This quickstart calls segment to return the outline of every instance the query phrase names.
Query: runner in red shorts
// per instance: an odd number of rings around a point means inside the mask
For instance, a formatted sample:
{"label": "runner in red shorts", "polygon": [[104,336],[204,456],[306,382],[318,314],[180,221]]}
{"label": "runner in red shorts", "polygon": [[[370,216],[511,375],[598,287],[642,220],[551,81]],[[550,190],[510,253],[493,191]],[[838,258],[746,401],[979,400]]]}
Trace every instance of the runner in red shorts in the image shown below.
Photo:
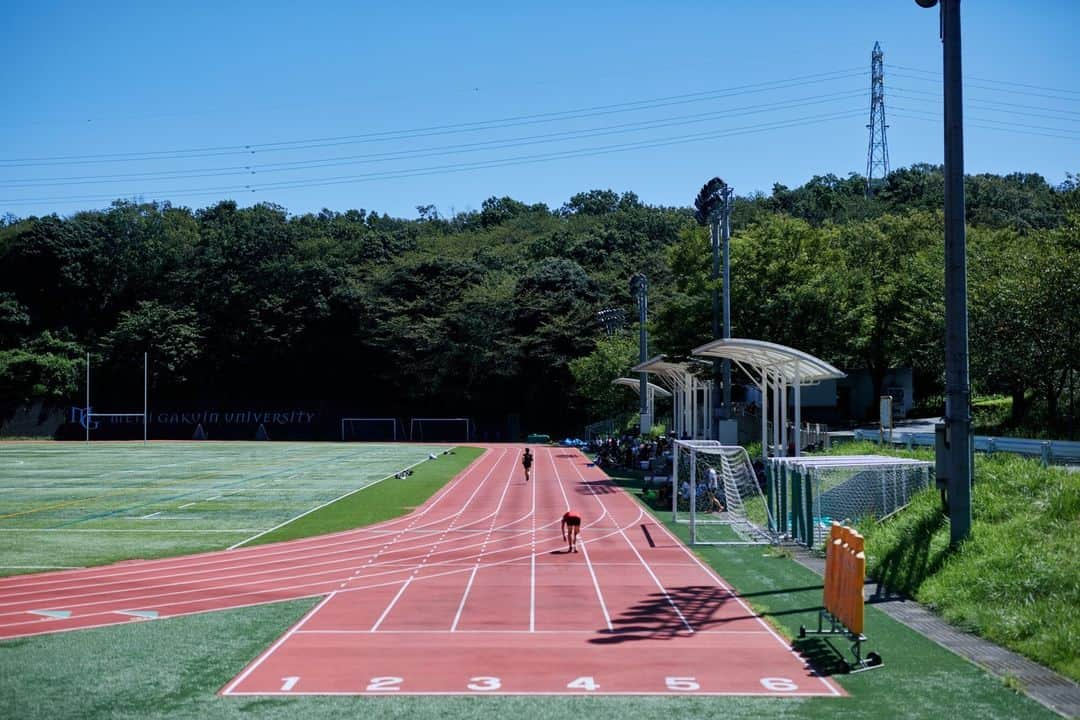
{"label": "runner in red shorts", "polygon": [[562,517],[561,528],[564,541],[568,542],[568,552],[577,552],[576,544],[581,524],[581,516],[573,510],[568,510]]}

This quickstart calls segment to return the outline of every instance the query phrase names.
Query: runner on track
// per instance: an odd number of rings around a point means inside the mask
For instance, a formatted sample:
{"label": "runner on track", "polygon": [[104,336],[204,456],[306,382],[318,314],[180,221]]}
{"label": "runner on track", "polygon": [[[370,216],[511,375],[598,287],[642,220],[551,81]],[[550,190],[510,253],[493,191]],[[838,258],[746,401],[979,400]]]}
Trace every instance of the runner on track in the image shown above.
{"label": "runner on track", "polygon": [[581,516],[573,510],[568,510],[562,517],[561,528],[563,536],[563,540],[568,542],[568,552],[577,552],[576,544],[581,524]]}
{"label": "runner on track", "polygon": [[534,457],[529,448],[526,448],[522,460],[522,464],[524,468],[525,477],[525,481],[528,482],[531,475],[531,469]]}

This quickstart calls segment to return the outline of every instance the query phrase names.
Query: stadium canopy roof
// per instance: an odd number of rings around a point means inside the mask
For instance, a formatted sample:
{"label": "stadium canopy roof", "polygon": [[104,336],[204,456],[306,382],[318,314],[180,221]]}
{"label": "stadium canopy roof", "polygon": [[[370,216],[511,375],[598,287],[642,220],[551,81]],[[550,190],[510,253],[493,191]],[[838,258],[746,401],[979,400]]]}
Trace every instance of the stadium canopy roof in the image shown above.
{"label": "stadium canopy roof", "polygon": [[[698,357],[730,359],[746,371],[751,367],[759,372],[765,369],[788,385],[810,385],[829,379],[840,379],[847,375],[825,361],[802,351],[786,346],[758,340],[734,338],[713,341],[693,349],[693,354]],[[747,372],[755,380],[755,373]]]}
{"label": "stadium canopy roof", "polygon": [[673,416],[677,437],[703,438],[711,436],[712,408],[712,397],[707,387],[711,379],[707,374],[694,372],[697,370],[706,370],[709,366],[708,362],[692,359],[676,362],[670,361],[663,355],[658,355],[634,367],[631,371],[652,374],[673,392]]}
{"label": "stadium canopy roof", "polygon": [[715,340],[692,350],[696,357],[731,360],[758,385],[762,399],[761,428],[763,457],[768,458],[768,432],[769,391],[773,391],[773,453],[781,457],[786,455],[789,442],[787,411],[787,391],[790,386],[794,391],[793,449],[796,456],[801,455],[801,386],[813,385],[829,379],[841,379],[847,375],[823,360],[804,352],[787,346],[751,339],[729,338]]}
{"label": "stadium canopy roof", "polygon": [[[621,385],[632,389],[636,392],[640,392],[640,380],[633,378],[619,378],[612,381],[612,385]],[[671,397],[672,393],[660,386],[653,383],[647,383],[648,387],[653,393],[655,397],[666,399]]]}

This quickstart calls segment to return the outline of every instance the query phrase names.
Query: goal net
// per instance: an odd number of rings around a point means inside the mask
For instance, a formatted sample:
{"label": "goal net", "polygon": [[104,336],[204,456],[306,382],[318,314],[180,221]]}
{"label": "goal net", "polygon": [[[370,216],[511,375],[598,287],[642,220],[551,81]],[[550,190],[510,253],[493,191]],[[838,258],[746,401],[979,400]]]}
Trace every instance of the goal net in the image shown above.
{"label": "goal net", "polygon": [[689,523],[691,544],[772,544],[778,538],[772,530],[774,526],[766,499],[747,453],[741,446],[726,446],[716,441],[676,441],[672,477],[672,499],[673,521]]}
{"label": "goal net", "polygon": [[347,417],[342,417],[341,422],[341,441],[346,442],[360,441],[373,442],[392,442],[406,439],[400,422],[395,418]]}
{"label": "goal net", "polygon": [[779,509],[777,516],[781,524],[779,529],[810,548],[823,541],[832,520],[849,523],[868,518],[884,519],[909,504],[914,495],[932,485],[933,462],[874,455],[855,456],[827,456],[788,458],[775,458],[770,461],[770,498],[774,498],[773,507]]}
{"label": "goal net", "polygon": [[411,442],[469,442],[472,438],[472,421],[468,418],[451,417],[447,418],[412,418],[410,424],[410,432],[409,437]]}

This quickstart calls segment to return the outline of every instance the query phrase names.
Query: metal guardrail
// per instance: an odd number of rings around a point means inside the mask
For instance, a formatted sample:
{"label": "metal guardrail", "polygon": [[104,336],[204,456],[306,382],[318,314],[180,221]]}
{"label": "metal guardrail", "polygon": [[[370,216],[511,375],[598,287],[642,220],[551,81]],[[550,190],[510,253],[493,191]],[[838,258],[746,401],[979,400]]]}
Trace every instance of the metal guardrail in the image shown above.
{"label": "metal guardrail", "polygon": [[[1047,441],[1021,438],[981,436],[974,436],[974,446],[976,451],[992,454],[998,452],[1003,452],[1040,458],[1044,467],[1053,464],[1080,464],[1080,442],[1074,441],[1052,440]],[[893,430],[886,438],[886,442],[907,447],[924,446],[935,447],[935,436],[933,432],[907,432],[900,430]],[[876,442],[880,440],[880,433],[874,430],[856,429],[853,436],[857,440],[868,440]]]}

